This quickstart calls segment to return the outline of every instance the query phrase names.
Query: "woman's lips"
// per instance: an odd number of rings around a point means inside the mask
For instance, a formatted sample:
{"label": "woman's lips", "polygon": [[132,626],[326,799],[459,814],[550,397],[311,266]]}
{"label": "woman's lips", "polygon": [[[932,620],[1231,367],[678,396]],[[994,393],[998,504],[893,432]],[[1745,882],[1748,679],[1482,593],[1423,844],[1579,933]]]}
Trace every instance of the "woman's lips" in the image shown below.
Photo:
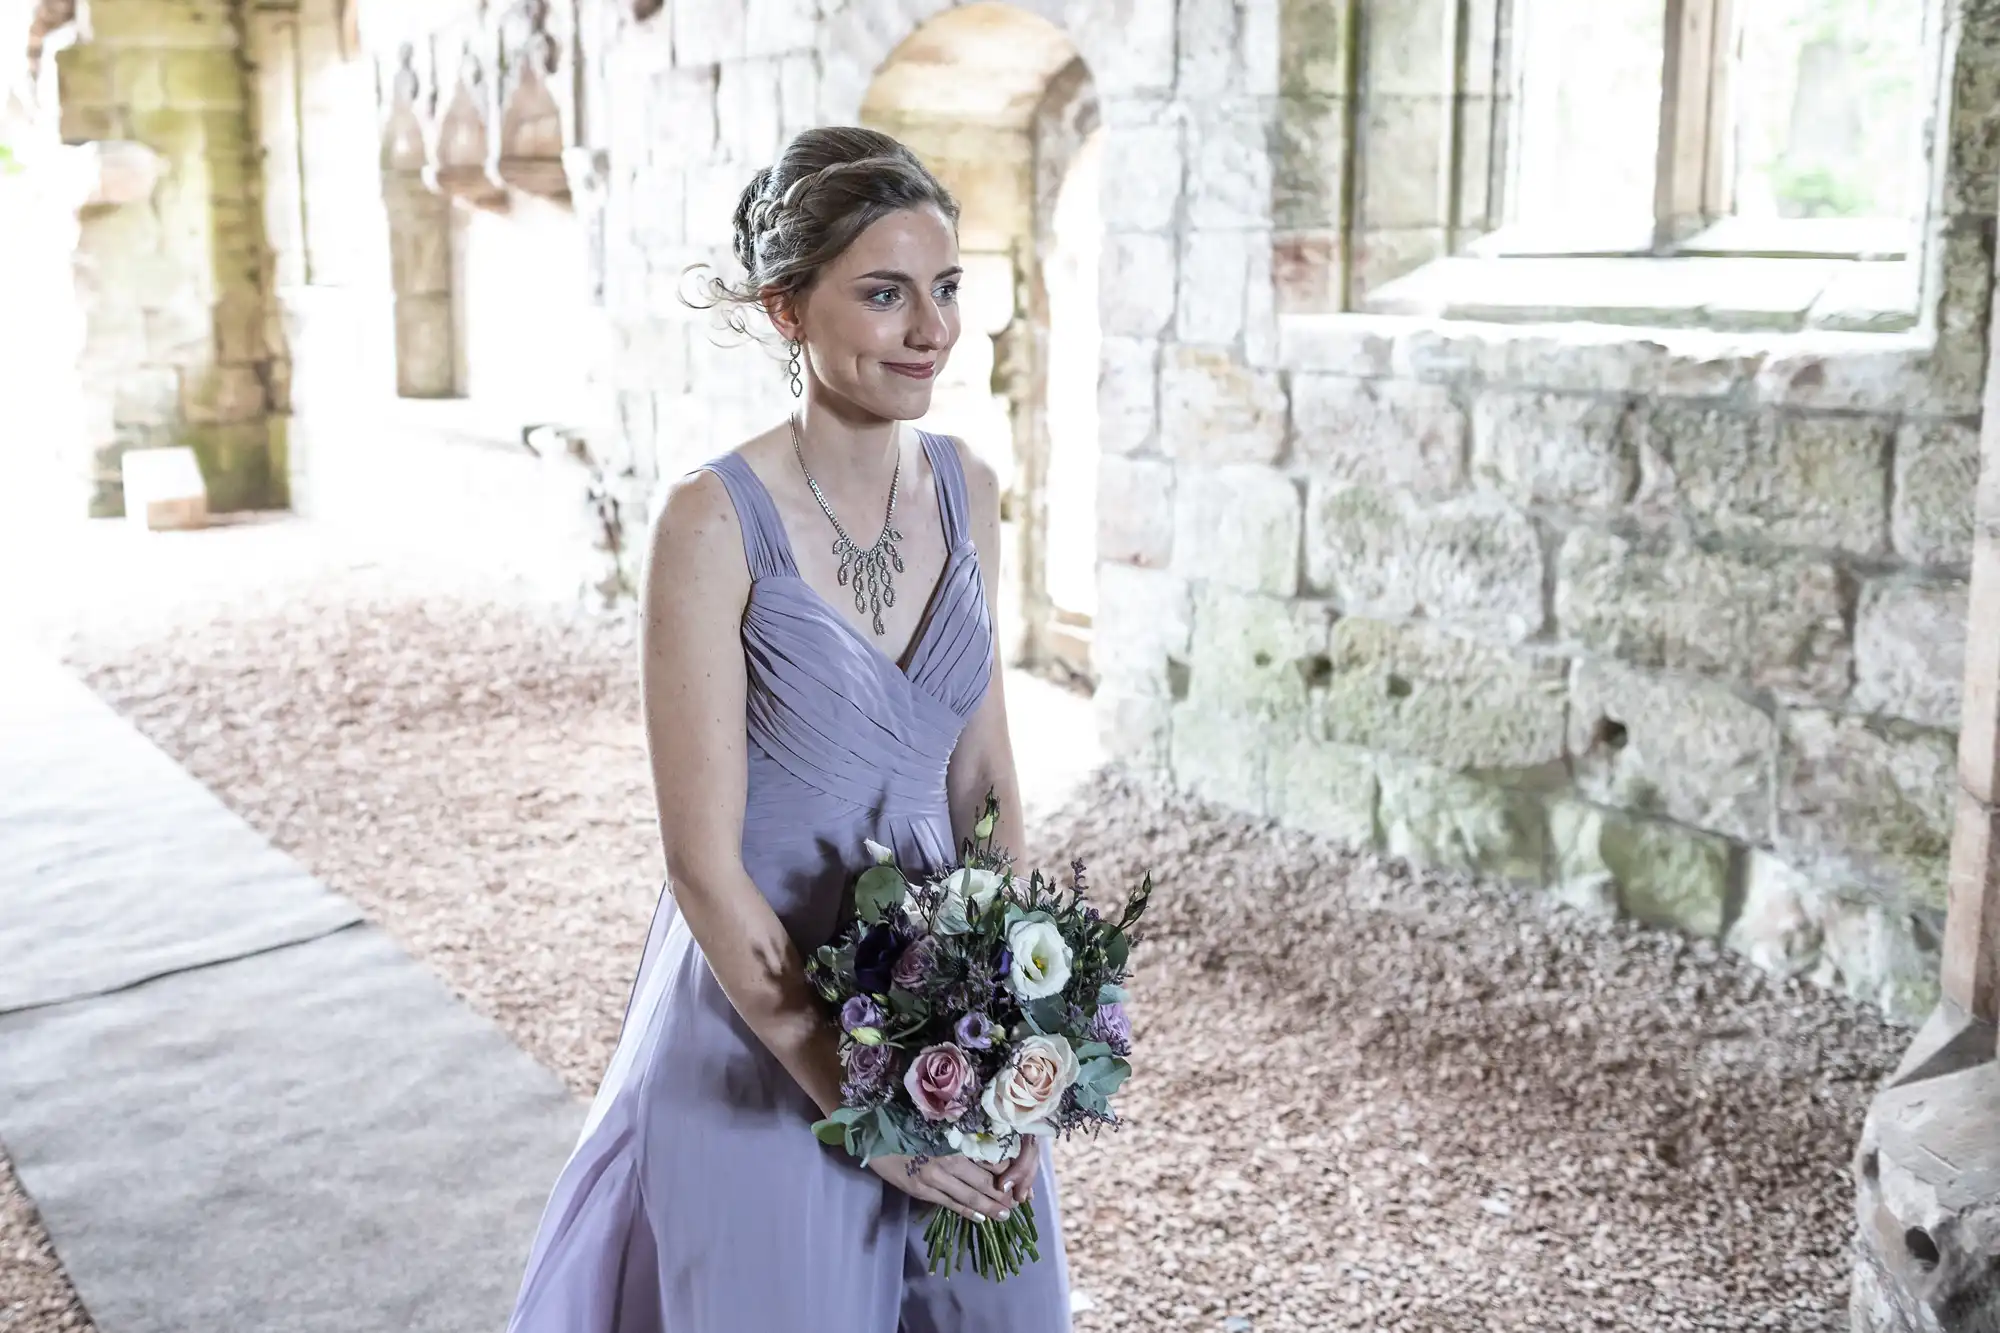
{"label": "woman's lips", "polygon": [[882,365],[890,371],[915,379],[931,379],[935,373],[936,363],[896,363],[886,362]]}

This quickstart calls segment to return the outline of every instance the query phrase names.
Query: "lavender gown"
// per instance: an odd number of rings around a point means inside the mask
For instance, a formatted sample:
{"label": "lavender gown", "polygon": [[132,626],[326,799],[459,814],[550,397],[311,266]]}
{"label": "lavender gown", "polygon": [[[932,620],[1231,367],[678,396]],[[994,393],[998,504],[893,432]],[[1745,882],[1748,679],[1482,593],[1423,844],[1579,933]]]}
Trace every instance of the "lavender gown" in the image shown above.
{"label": "lavender gown", "polygon": [[[922,1206],[810,1134],[817,1108],[735,1012],[666,893],[661,896],[617,1047],[577,1145],[547,1204],[509,1328],[513,1333],[1051,1333],[1071,1327],[1055,1178],[1044,1153],[1034,1197],[1043,1259],[1002,1282],[925,1274]],[[823,942],[836,926],[845,890],[868,863],[864,837],[895,847],[905,867],[945,865],[955,854],[944,777],[957,737],[988,689],[994,653],[991,622],[967,517],[965,481],[954,443],[925,433],[949,555],[903,665],[893,662],[801,580],[772,497],[740,455],[726,454],[705,466],[723,479],[738,516],[753,582],[741,629],[748,679],[748,769],[742,862],[804,953]]]}

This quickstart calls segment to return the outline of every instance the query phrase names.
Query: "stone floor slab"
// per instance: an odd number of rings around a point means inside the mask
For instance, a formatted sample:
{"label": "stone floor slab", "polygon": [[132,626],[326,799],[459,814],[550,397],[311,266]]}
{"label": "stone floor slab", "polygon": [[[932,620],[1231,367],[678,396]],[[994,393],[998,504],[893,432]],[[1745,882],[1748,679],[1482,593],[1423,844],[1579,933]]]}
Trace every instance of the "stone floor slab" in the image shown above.
{"label": "stone floor slab", "polygon": [[0,1017],[0,1135],[101,1333],[177,1333],[197,1329],[295,1333],[490,1333],[504,1325],[539,1211],[581,1124],[583,1109],[561,1085],[372,926],[165,978],[111,995]]}
{"label": "stone floor slab", "polygon": [[71,676],[50,663],[0,644],[0,923],[0,1013],[71,1000],[169,973],[325,935],[362,919],[353,904],[331,892],[261,836]]}

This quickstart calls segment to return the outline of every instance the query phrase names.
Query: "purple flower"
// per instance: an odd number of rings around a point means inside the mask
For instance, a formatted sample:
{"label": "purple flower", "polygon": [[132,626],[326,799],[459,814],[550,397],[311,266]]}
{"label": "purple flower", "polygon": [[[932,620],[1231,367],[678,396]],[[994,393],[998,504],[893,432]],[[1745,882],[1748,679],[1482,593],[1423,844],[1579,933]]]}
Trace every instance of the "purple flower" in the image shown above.
{"label": "purple flower", "polygon": [[955,1025],[954,1034],[958,1044],[969,1049],[978,1050],[988,1050],[992,1043],[993,1023],[987,1015],[976,1012],[963,1015]]}
{"label": "purple flower", "polygon": [[843,1030],[851,1034],[858,1028],[878,1028],[884,1020],[883,1012],[878,1004],[867,995],[857,995],[849,998],[841,1009],[841,1021]]}
{"label": "purple flower", "polygon": [[1086,1040],[1104,1042],[1120,1057],[1130,1053],[1132,1037],[1130,1019],[1121,1002],[1115,1002],[1098,1007],[1085,1032]]}
{"label": "purple flower", "polygon": [[894,966],[904,946],[904,940],[898,931],[887,925],[876,925],[867,931],[857,945],[854,966],[856,980],[862,990],[875,993],[886,992],[892,983]]}
{"label": "purple flower", "polygon": [[995,970],[995,976],[1006,976],[1010,972],[1012,961],[1012,955],[1011,948],[1003,946]]}
{"label": "purple flower", "polygon": [[876,1046],[852,1045],[844,1053],[848,1085],[856,1095],[865,1096],[880,1091],[892,1066],[894,1055],[892,1048],[880,1045]]}
{"label": "purple flower", "polygon": [[935,964],[938,945],[934,937],[925,934],[903,950],[892,968],[892,980],[895,985],[911,991],[917,991],[928,977]]}

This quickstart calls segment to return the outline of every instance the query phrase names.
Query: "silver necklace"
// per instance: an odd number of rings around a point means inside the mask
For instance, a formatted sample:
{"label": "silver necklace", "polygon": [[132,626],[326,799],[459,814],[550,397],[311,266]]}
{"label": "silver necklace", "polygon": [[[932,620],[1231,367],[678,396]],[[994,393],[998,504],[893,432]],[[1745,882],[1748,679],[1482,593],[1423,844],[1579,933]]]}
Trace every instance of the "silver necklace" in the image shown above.
{"label": "silver necklace", "polygon": [[894,543],[902,540],[902,534],[892,526],[899,486],[901,459],[899,448],[882,532],[875,545],[864,551],[849,537],[805,463],[797,414],[789,417],[795,453],[812,494],[838,534],[831,551],[839,558],[838,580],[842,587],[853,585],[856,610],[871,613],[873,633],[884,636],[883,608],[895,606],[892,570],[900,574],[906,567]]}

